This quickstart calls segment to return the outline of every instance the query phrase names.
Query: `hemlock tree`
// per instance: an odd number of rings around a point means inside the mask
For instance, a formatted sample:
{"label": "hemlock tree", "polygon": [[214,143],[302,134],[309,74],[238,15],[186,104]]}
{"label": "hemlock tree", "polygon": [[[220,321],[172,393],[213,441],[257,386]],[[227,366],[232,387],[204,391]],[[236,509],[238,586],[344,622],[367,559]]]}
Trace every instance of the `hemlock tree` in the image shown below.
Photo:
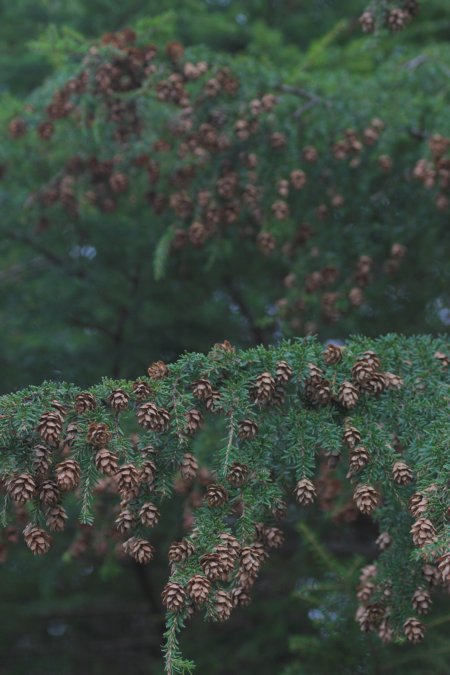
{"label": "hemlock tree", "polygon": [[[160,50],[127,32],[108,37],[73,60],[10,121],[11,141],[4,146],[3,168],[4,250],[8,253],[2,311],[9,321],[3,352],[12,386],[41,378],[45,368],[86,385],[106,374],[114,378],[139,375],[152,358],[174,359],[182,349],[201,350],[224,335],[244,346],[275,342],[280,336],[319,331],[321,338],[345,336],[356,327],[375,335],[386,322],[409,332],[435,327],[446,302],[445,235],[448,146],[441,98],[415,99],[404,124],[393,100],[381,119],[378,104],[335,90],[327,76],[312,90],[259,67],[249,59],[214,58],[203,48],[185,52],[177,41]],[[113,542],[125,539],[124,552],[142,564],[154,555],[147,533],[173,489],[185,495],[184,523],[190,533],[169,549],[171,576],[162,596],[167,609],[166,660],[168,673],[190,669],[178,650],[177,632],[196,606],[204,604],[207,617],[225,619],[234,605],[245,603],[267,551],[282,544],[282,533],[272,518],[282,516],[286,496],[305,506],[316,497],[324,511],[331,505],[344,519],[358,509],[380,521],[380,562],[362,571],[357,618],[363,630],[377,630],[383,638],[421,640],[424,628],[418,616],[430,606],[429,583],[446,586],[448,579],[448,465],[445,461],[447,340],[388,338],[376,342],[362,338],[324,351],[312,339],[235,352],[229,343],[218,344],[207,356],[191,353],[169,366],[159,361],[134,383],[110,378],[86,392],[75,386],[48,384],[1,398],[5,517],[18,517],[28,546],[36,553],[48,550],[51,531],[65,529],[67,505],[79,504],[81,520],[89,524],[96,509],[105,545],[115,518]],[[439,90],[445,67],[413,73],[404,90],[422,85]],[[33,357],[18,370],[16,338],[33,332],[40,363]],[[383,73],[381,86],[394,90],[400,80],[395,67]],[[418,133],[410,119],[419,119],[425,108],[431,130]],[[400,573],[406,565],[410,571],[407,585]]]}

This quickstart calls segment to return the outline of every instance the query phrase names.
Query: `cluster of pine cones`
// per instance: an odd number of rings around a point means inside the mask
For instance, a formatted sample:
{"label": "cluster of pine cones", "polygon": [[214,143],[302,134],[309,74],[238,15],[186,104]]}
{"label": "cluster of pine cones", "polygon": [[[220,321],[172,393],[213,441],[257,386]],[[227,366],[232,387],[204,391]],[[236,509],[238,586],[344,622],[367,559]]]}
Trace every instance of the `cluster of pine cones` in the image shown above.
{"label": "cluster of pine cones", "polygon": [[403,30],[416,15],[419,11],[419,4],[418,0],[404,0],[393,8],[391,2],[387,3],[383,0],[381,2],[375,3],[364,11],[359,20],[362,30],[366,33],[372,33],[376,30],[377,26],[386,28],[392,32],[397,32]]}

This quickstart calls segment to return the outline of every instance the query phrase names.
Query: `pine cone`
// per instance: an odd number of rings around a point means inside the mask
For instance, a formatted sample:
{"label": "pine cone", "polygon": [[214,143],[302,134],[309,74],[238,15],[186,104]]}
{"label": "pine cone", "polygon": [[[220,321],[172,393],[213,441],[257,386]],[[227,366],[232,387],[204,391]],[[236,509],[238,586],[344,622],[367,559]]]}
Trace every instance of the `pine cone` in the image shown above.
{"label": "pine cone", "polygon": [[46,523],[48,527],[51,531],[58,532],[63,531],[65,527],[68,517],[66,512],[62,505],[54,505],[49,508],[46,512]]}
{"label": "pine cone", "polygon": [[425,626],[417,618],[412,617],[407,619],[403,625],[404,633],[410,643],[416,644],[420,642],[424,637],[425,631]]}
{"label": "pine cone", "polygon": [[364,514],[369,514],[373,512],[379,502],[380,495],[374,488],[369,485],[358,485],[354,492],[353,498],[359,511]]}
{"label": "pine cone", "polygon": [[255,401],[260,404],[268,403],[272,396],[273,392],[275,388],[275,380],[272,375],[268,372],[264,372],[257,377],[255,387]]}
{"label": "pine cone", "polygon": [[221,486],[217,484],[210,484],[207,489],[204,499],[209,507],[218,507],[223,505],[228,499],[228,495],[226,490]]}
{"label": "pine cone", "polygon": [[96,406],[96,400],[94,396],[87,392],[86,393],[82,393],[76,396],[74,406],[76,413],[81,414],[90,411],[95,410]]}
{"label": "pine cone", "polygon": [[44,441],[50,445],[57,445],[62,431],[63,420],[59,412],[51,411],[41,415],[37,429],[38,433]]}
{"label": "pine cone", "polygon": [[200,559],[200,564],[205,575],[211,581],[216,581],[220,580],[225,581],[228,579],[228,570],[223,565],[221,556],[217,553],[209,553],[204,555]]}
{"label": "pine cone", "polygon": [[276,549],[281,547],[284,542],[284,534],[282,530],[278,528],[274,527],[268,527],[270,528],[265,528],[264,533],[264,543],[270,548]]}
{"label": "pine cone", "polygon": [[192,389],[194,397],[201,401],[205,401],[213,395],[213,389],[210,381],[206,379],[199,379],[192,385]]}
{"label": "pine cone", "polygon": [[450,357],[446,354],[442,352],[438,351],[434,352],[434,357],[439,360],[439,361],[444,368],[448,368],[450,365]]}
{"label": "pine cone", "polygon": [[448,552],[439,557],[437,561],[437,566],[439,574],[444,584],[448,583],[450,580],[450,552]]}
{"label": "pine cone", "polygon": [[380,550],[383,551],[387,549],[391,544],[392,543],[392,539],[390,535],[386,532],[382,532],[376,539],[376,543]]}
{"label": "pine cone", "polygon": [[139,472],[133,464],[125,464],[118,469],[115,475],[117,480],[118,489],[121,494],[134,493],[137,489],[139,485]]}
{"label": "pine cone", "polygon": [[257,575],[262,561],[260,555],[257,554],[252,546],[246,546],[242,548],[240,558],[240,564],[242,568],[247,574],[252,575]]}
{"label": "pine cone", "polygon": [[160,516],[159,510],[156,505],[150,502],[148,502],[143,504],[139,512],[139,518],[142,524],[148,527],[152,527],[156,526],[159,520]]}
{"label": "pine cone", "polygon": [[235,558],[240,554],[241,547],[237,539],[232,535],[226,532],[222,532],[224,533],[220,533],[219,537],[221,541],[232,553]]}
{"label": "pine cone", "polygon": [[68,459],[56,465],[55,470],[56,482],[61,491],[67,491],[73,490],[78,485],[80,478],[80,473],[81,473],[79,464],[76,461]]}
{"label": "pine cone", "polygon": [[190,482],[194,480],[197,474],[198,468],[198,463],[194,456],[190,453],[186,453],[183,457],[180,469],[181,475],[184,481]]}
{"label": "pine cone", "polygon": [[384,619],[380,624],[378,631],[378,634],[383,643],[387,644],[392,641],[393,633],[392,627],[389,624],[388,620]]}
{"label": "pine cone", "polygon": [[95,456],[95,464],[98,471],[107,476],[113,476],[116,472],[118,468],[118,457],[107,449],[103,448],[98,450]]}
{"label": "pine cone", "polygon": [[231,614],[233,607],[233,603],[231,598],[229,594],[222,590],[218,590],[216,594],[214,606],[215,612],[218,620],[222,622],[228,620]]}
{"label": "pine cone", "polygon": [[87,435],[87,442],[98,447],[103,447],[107,446],[111,439],[111,434],[109,430],[107,425],[103,423],[93,423],[89,425]]}
{"label": "pine cone", "polygon": [[249,593],[247,589],[241,586],[236,586],[231,592],[231,598],[233,603],[233,607],[242,606],[246,606],[250,604],[251,598]]}
{"label": "pine cone", "polygon": [[249,474],[249,470],[247,466],[238,462],[234,462],[231,466],[227,478],[228,482],[235,487],[241,487],[245,482]]}
{"label": "pine cone", "polygon": [[200,427],[202,423],[202,416],[200,412],[195,409],[191,409],[185,413],[186,425],[186,432],[189,434],[194,434]]}
{"label": "pine cone", "polygon": [[225,544],[219,545],[215,548],[214,553],[219,556],[221,566],[224,572],[228,574],[234,569],[236,558],[237,557],[232,549]]}
{"label": "pine cone", "polygon": [[167,610],[176,612],[181,610],[184,607],[186,599],[186,593],[183,587],[179,583],[169,582],[164,588],[162,592],[162,599],[163,603]]}
{"label": "pine cone", "polygon": [[150,542],[142,538],[133,537],[123,544],[125,552],[140,564],[146,564],[150,562],[154,555],[154,547],[150,543]]}
{"label": "pine cone", "polygon": [[362,586],[357,593],[357,597],[358,601],[365,605],[369,602],[370,599],[373,594],[375,588],[375,584],[371,582],[368,582]]}
{"label": "pine cone", "polygon": [[394,480],[397,484],[402,485],[406,485],[410,483],[413,479],[413,473],[409,466],[405,463],[401,461],[398,461],[394,463],[392,470]]}
{"label": "pine cone", "polygon": [[208,397],[205,401],[206,408],[208,411],[213,413],[221,411],[221,395],[219,391],[213,390],[210,397]]}
{"label": "pine cone", "polygon": [[140,380],[136,380],[138,381],[133,382],[132,386],[133,392],[136,398],[141,401],[146,399],[153,395],[153,390],[147,382]]}
{"label": "pine cone", "polygon": [[422,566],[422,574],[425,580],[432,586],[438,585],[439,581],[439,572],[437,568],[430,564],[427,563]]}
{"label": "pine cone", "polygon": [[193,543],[185,539],[179,542],[175,542],[170,545],[168,553],[168,558],[170,562],[175,563],[184,562],[194,553],[195,549]]}
{"label": "pine cone", "polygon": [[374,32],[375,28],[375,17],[371,12],[366,10],[359,18],[359,22],[364,33],[370,33]]}
{"label": "pine cone", "polygon": [[46,474],[50,466],[52,455],[51,450],[44,445],[40,444],[33,447],[33,469],[37,476],[42,476]]}
{"label": "pine cone", "polygon": [[422,588],[418,588],[413,594],[412,603],[414,609],[417,613],[422,615],[426,614],[430,611],[432,602],[431,597],[429,591]]}
{"label": "pine cone", "polygon": [[150,460],[146,460],[142,465],[139,470],[139,483],[152,487],[154,482],[157,470],[154,462]]}
{"label": "pine cone", "polygon": [[404,383],[402,379],[397,375],[393,373],[389,372],[383,372],[382,375],[387,389],[392,389],[397,390],[402,387]]}
{"label": "pine cone", "polygon": [[50,547],[51,541],[51,536],[44,530],[30,523],[25,528],[23,532],[26,545],[34,555],[41,555],[47,553]]}
{"label": "pine cone", "polygon": [[343,440],[345,444],[346,444],[348,448],[353,449],[361,440],[361,434],[357,429],[352,426],[347,426],[344,431],[343,436]]}
{"label": "pine cone", "polygon": [[371,367],[373,371],[379,371],[381,367],[381,362],[378,356],[375,352],[371,351],[365,351],[362,356],[360,360],[364,361]]}
{"label": "pine cone", "polygon": [[117,411],[121,411],[125,410],[128,406],[129,398],[128,394],[121,389],[117,389],[112,392],[108,399],[110,405],[113,409]]}
{"label": "pine cone", "polygon": [[159,380],[165,378],[169,374],[169,370],[166,364],[162,361],[158,361],[151,364],[148,369],[148,374],[151,380]]}
{"label": "pine cone", "polygon": [[435,543],[437,536],[435,528],[432,522],[428,518],[421,517],[413,524],[410,531],[413,539],[414,545],[418,547],[422,547],[428,544]]}
{"label": "pine cone", "polygon": [[350,409],[355,407],[358,401],[358,392],[356,388],[349,382],[345,380],[339,389],[338,396],[338,400],[341,405],[346,408]]}
{"label": "pine cone", "polygon": [[294,495],[298,503],[303,506],[307,506],[313,502],[317,495],[316,490],[312,482],[308,479],[305,478],[298,481],[294,490]]}
{"label": "pine cone", "polygon": [[366,449],[366,448],[362,446],[358,446],[353,450],[350,458],[348,477],[359,471],[366,466],[369,460],[369,454]]}
{"label": "pine cone", "polygon": [[238,436],[243,440],[251,439],[255,437],[258,432],[258,426],[253,420],[247,419],[239,423],[238,428]]}
{"label": "pine cone", "polygon": [[41,485],[39,491],[39,499],[43,504],[48,506],[52,506],[58,503],[60,496],[60,491],[57,485],[54,481],[50,480],[45,480]]}
{"label": "pine cone", "polygon": [[64,442],[65,445],[71,447],[76,438],[78,434],[78,428],[76,424],[74,423],[69,423],[67,426]]}
{"label": "pine cone", "polygon": [[167,430],[170,422],[170,414],[165,409],[159,408],[152,402],[148,402],[139,406],[137,413],[138,422],[144,429],[162,432]]}
{"label": "pine cone", "polygon": [[340,362],[342,358],[344,347],[330,343],[322,354],[324,360],[327,365],[334,365]]}
{"label": "pine cone", "polygon": [[130,508],[125,508],[120,511],[115,521],[115,528],[119,533],[124,534],[132,529],[135,525],[135,518],[133,513]]}
{"label": "pine cone", "polygon": [[388,28],[392,31],[399,31],[404,29],[410,19],[409,13],[402,9],[394,8],[388,12],[386,22]]}
{"label": "pine cone", "polygon": [[275,503],[271,509],[271,511],[273,515],[277,520],[281,520],[285,518],[287,513],[287,505],[285,501],[280,499],[275,502]]}
{"label": "pine cone", "polygon": [[24,504],[33,498],[36,490],[36,485],[33,477],[29,474],[23,473],[10,479],[7,483],[7,487],[8,495],[17,503]]}
{"label": "pine cone", "polygon": [[277,382],[283,383],[287,383],[291,378],[293,374],[293,370],[289,364],[285,361],[281,361],[277,363],[276,370],[276,378]]}
{"label": "pine cone", "polygon": [[371,378],[370,378],[359,385],[362,391],[372,394],[377,395],[383,392],[387,387],[386,381],[383,373],[374,373]]}
{"label": "pine cone", "polygon": [[188,593],[195,604],[199,606],[204,604],[208,597],[211,588],[211,584],[209,580],[202,575],[198,574],[195,575],[188,581],[187,588]]}
{"label": "pine cone", "polygon": [[419,493],[415,493],[409,500],[409,510],[412,516],[416,518],[423,515],[426,511],[428,505],[428,501],[425,495]]}

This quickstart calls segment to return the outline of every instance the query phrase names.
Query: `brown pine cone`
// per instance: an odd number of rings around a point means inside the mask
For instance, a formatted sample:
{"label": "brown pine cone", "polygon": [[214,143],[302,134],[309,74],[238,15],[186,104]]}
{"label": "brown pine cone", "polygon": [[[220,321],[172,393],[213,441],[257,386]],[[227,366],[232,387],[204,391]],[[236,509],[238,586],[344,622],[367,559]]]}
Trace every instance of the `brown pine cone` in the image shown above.
{"label": "brown pine cone", "polygon": [[439,360],[439,361],[444,368],[448,368],[450,365],[450,357],[446,354],[442,352],[438,351],[434,352],[434,357]]}
{"label": "brown pine cone", "polygon": [[358,361],[353,365],[351,370],[352,380],[358,384],[363,384],[369,380],[374,374],[374,370],[370,363],[364,360],[360,360],[362,361]]}
{"label": "brown pine cone", "polygon": [[213,390],[210,396],[205,400],[205,404],[206,408],[209,412],[215,413],[221,411],[221,395],[219,391]]}
{"label": "brown pine cone", "polygon": [[48,527],[51,531],[58,532],[63,531],[67,522],[68,516],[65,510],[62,505],[56,504],[58,505],[51,506],[46,512],[46,523]]}
{"label": "brown pine cone", "polygon": [[142,465],[139,470],[139,483],[147,485],[151,487],[154,482],[157,470],[154,462],[150,460],[146,460]]}
{"label": "brown pine cone", "polygon": [[228,499],[228,495],[226,490],[221,486],[217,484],[210,484],[208,487],[204,497],[205,502],[207,503],[209,507],[217,507],[221,506],[226,503]]}
{"label": "brown pine cone", "polygon": [[360,360],[365,362],[369,364],[374,371],[379,371],[381,367],[381,362],[377,354],[373,351],[365,351],[362,356]]}
{"label": "brown pine cone", "polygon": [[200,411],[195,409],[191,409],[185,413],[186,425],[186,432],[189,434],[194,434],[200,427],[202,423],[203,419]]}
{"label": "brown pine cone", "polygon": [[118,515],[115,521],[115,528],[119,533],[124,534],[132,529],[135,525],[135,518],[133,512],[128,508],[123,508]]}
{"label": "brown pine cone", "polygon": [[412,603],[414,609],[417,613],[422,615],[426,614],[430,611],[432,602],[431,597],[429,591],[422,588],[418,588],[413,594]]}
{"label": "brown pine cone", "polygon": [[223,545],[225,545],[232,553],[235,558],[240,554],[241,547],[237,539],[232,535],[226,532],[221,532],[219,537]]}
{"label": "brown pine cone", "polygon": [[186,453],[183,457],[182,462],[180,468],[181,475],[184,481],[190,482],[194,480],[197,474],[198,468],[198,463],[195,457],[191,453]]}
{"label": "brown pine cone", "polygon": [[322,355],[324,360],[327,365],[334,365],[338,363],[342,360],[343,350],[344,352],[344,347],[336,345],[331,343],[327,346]]}
{"label": "brown pine cone", "polygon": [[163,603],[167,610],[176,612],[181,610],[184,607],[186,599],[186,593],[184,589],[179,583],[169,582],[164,588],[162,592],[162,599]]}
{"label": "brown pine cone", "polygon": [[245,482],[249,474],[249,470],[247,466],[238,462],[234,462],[231,466],[227,478],[228,482],[235,487],[241,487]]}
{"label": "brown pine cone", "polygon": [[383,619],[380,624],[378,631],[378,635],[383,643],[387,644],[391,642],[393,637],[393,630],[389,623],[387,619]]}
{"label": "brown pine cone", "polygon": [[424,624],[414,617],[411,617],[406,620],[403,626],[404,633],[410,643],[416,644],[420,642],[424,637],[425,632],[425,628]]}
{"label": "brown pine cone", "polygon": [[162,432],[167,430],[170,422],[170,415],[166,409],[158,408],[153,402],[148,402],[139,406],[137,413],[138,422],[144,429]]}
{"label": "brown pine cone", "polygon": [[215,612],[218,620],[222,622],[228,620],[231,614],[233,607],[233,603],[231,598],[229,594],[222,590],[218,590],[216,594],[214,606]]}
{"label": "brown pine cone", "polygon": [[139,472],[133,464],[125,464],[118,469],[115,475],[117,480],[118,489],[121,494],[131,493],[135,492],[139,485],[139,479],[140,477]]}
{"label": "brown pine cone", "polygon": [[233,603],[233,607],[246,606],[250,604],[251,598],[249,593],[247,589],[241,586],[236,586],[231,592],[231,598]]}
{"label": "brown pine cone", "polygon": [[57,485],[54,481],[50,480],[45,480],[41,485],[39,489],[39,499],[43,504],[48,506],[52,506],[58,503],[60,496],[60,491]]}
{"label": "brown pine cone", "polygon": [[154,555],[154,547],[150,543],[150,542],[142,538],[133,537],[124,543],[123,547],[126,553],[129,555],[140,564],[146,564],[151,561]]}
{"label": "brown pine cone", "polygon": [[121,389],[117,389],[112,392],[107,400],[112,408],[117,411],[121,411],[125,410],[128,406],[129,398],[128,394]]}
{"label": "brown pine cone", "polygon": [[386,532],[382,532],[376,539],[376,543],[380,550],[383,551],[387,549],[391,544],[392,543],[392,539],[390,535]]}
{"label": "brown pine cone", "polygon": [[413,524],[410,531],[413,539],[414,545],[418,547],[422,547],[428,544],[435,543],[437,536],[435,528],[432,522],[428,518],[421,517]]}
{"label": "brown pine cone", "polygon": [[362,391],[375,395],[381,394],[387,387],[385,378],[383,373],[374,373],[370,378],[359,385]]}
{"label": "brown pine cone", "polygon": [[189,580],[187,586],[187,590],[191,598],[195,604],[199,606],[205,603],[208,597],[211,587],[211,583],[204,575],[196,574]]}
{"label": "brown pine cone", "polygon": [[303,506],[306,506],[314,502],[317,495],[316,489],[311,481],[307,478],[303,478],[297,482],[296,486],[294,490],[294,495],[298,503]]}
{"label": "brown pine cone", "polygon": [[357,429],[352,426],[346,426],[343,435],[343,440],[345,444],[346,444],[348,448],[353,449],[361,440],[361,434]]}
{"label": "brown pine cone", "polygon": [[255,437],[258,432],[258,426],[253,420],[247,419],[240,422],[238,426],[238,435],[242,440],[251,439]]}
{"label": "brown pine cone", "polygon": [[450,580],[450,552],[445,553],[437,559],[437,568],[438,572],[443,584],[447,584]]}
{"label": "brown pine cone", "polygon": [[62,431],[63,420],[59,412],[51,411],[41,415],[37,429],[38,433],[44,441],[50,445],[57,445]]}
{"label": "brown pine cone", "polygon": [[184,539],[179,542],[174,542],[170,545],[168,553],[168,558],[170,562],[175,563],[184,562],[193,554],[195,550],[194,545],[189,541]]}
{"label": "brown pine cone", "polygon": [[365,605],[369,602],[370,599],[373,594],[375,588],[375,584],[371,582],[368,582],[362,586],[357,593],[357,597],[358,601]]}
{"label": "brown pine cone", "polygon": [[103,423],[91,423],[88,428],[87,437],[87,442],[98,447],[103,447],[107,446],[111,439],[111,434],[109,430],[107,425]]}
{"label": "brown pine cone", "polygon": [[404,462],[398,461],[394,463],[392,470],[394,480],[397,484],[402,485],[406,485],[413,481],[413,473],[409,466]]}
{"label": "brown pine cone", "polygon": [[264,529],[264,542],[268,548],[272,548],[275,549],[279,548],[283,545],[284,541],[284,534],[282,530],[278,528],[274,527],[269,527]]}
{"label": "brown pine cone", "polygon": [[338,400],[340,404],[344,407],[348,409],[354,408],[358,401],[358,392],[356,388],[348,381],[344,381],[339,389],[338,396]]}
{"label": "brown pine cone", "polygon": [[373,512],[379,502],[380,495],[371,485],[358,485],[354,491],[353,498],[359,511],[364,514],[369,514]]}
{"label": "brown pine cone", "polygon": [[402,387],[404,383],[402,379],[397,375],[393,373],[389,372],[383,372],[382,375],[387,389],[392,389],[397,390]]}
{"label": "brown pine cone", "polygon": [[33,478],[30,474],[24,473],[16,476],[7,481],[7,491],[10,498],[17,503],[24,504],[33,498],[36,490],[36,484]]}
{"label": "brown pine cone", "polygon": [[374,32],[375,28],[375,17],[370,11],[366,10],[359,18],[359,22],[364,33],[370,33]]}
{"label": "brown pine cone", "polygon": [[237,557],[232,549],[225,544],[219,545],[215,548],[214,553],[219,556],[221,566],[224,572],[228,574],[230,572],[234,569],[236,558]]}
{"label": "brown pine cone", "polygon": [[387,15],[386,22],[387,27],[392,31],[399,31],[404,29],[411,17],[411,15],[406,11],[402,9],[398,8],[390,9]]}
{"label": "brown pine cone", "polygon": [[370,456],[365,447],[359,446],[354,448],[352,452],[350,457],[349,470],[347,477],[349,477],[355,473],[359,471],[366,466],[369,460]]}
{"label": "brown pine cone", "polygon": [[271,374],[266,371],[259,375],[256,380],[255,389],[255,401],[261,404],[269,402],[272,396],[275,386],[275,380]]}
{"label": "brown pine cone", "polygon": [[192,389],[194,397],[201,401],[205,401],[213,395],[213,389],[210,381],[206,379],[199,379],[192,385]]}
{"label": "brown pine cone", "polygon": [[139,518],[142,524],[148,527],[152,527],[156,526],[159,520],[160,516],[159,510],[156,505],[150,502],[148,502],[143,504],[139,512]]}
{"label": "brown pine cone", "polygon": [[76,438],[78,434],[78,428],[76,424],[74,423],[69,423],[67,426],[66,433],[64,439],[64,445],[71,447]]}
{"label": "brown pine cone", "polygon": [[202,556],[200,560],[200,564],[205,575],[211,581],[216,581],[220,580],[225,581],[228,579],[228,571],[223,567],[222,560],[220,555],[216,553],[210,553]]}
{"label": "brown pine cone", "polygon": [[25,528],[23,532],[26,545],[34,555],[41,555],[47,553],[50,547],[51,541],[51,536],[44,530],[29,523]]}
{"label": "brown pine cone", "polygon": [[73,490],[79,483],[81,471],[78,462],[68,459],[56,465],[55,470],[56,482],[60,490],[65,491]]}
{"label": "brown pine cone", "polygon": [[47,473],[51,463],[52,455],[51,450],[44,445],[38,443],[33,449],[33,470],[38,476],[42,476]]}
{"label": "brown pine cone", "polygon": [[240,562],[241,567],[248,575],[257,575],[261,565],[262,560],[260,555],[256,552],[252,546],[246,546],[241,549]]}
{"label": "brown pine cone", "polygon": [[148,369],[148,374],[151,380],[159,380],[165,378],[169,374],[169,370],[166,364],[162,361],[158,361],[151,364]]}
{"label": "brown pine cone", "polygon": [[96,406],[96,401],[95,397],[91,394],[87,392],[80,394],[76,396],[74,406],[76,412],[80,414],[90,411],[95,410]]}
{"label": "brown pine cone", "polygon": [[415,493],[409,500],[409,510],[412,516],[416,518],[423,515],[426,511],[428,503],[426,496],[419,493]]}
{"label": "brown pine cone", "polygon": [[95,464],[98,471],[107,476],[114,476],[118,468],[118,456],[111,452],[107,448],[103,448],[98,450],[95,456]]}
{"label": "brown pine cone", "polygon": [[153,390],[147,382],[140,380],[136,380],[138,381],[133,382],[132,386],[133,392],[136,398],[141,401],[146,399],[153,395]]}
{"label": "brown pine cone", "polygon": [[277,381],[283,383],[287,383],[291,378],[293,374],[293,370],[289,364],[285,361],[281,361],[277,363],[276,370],[276,377]]}

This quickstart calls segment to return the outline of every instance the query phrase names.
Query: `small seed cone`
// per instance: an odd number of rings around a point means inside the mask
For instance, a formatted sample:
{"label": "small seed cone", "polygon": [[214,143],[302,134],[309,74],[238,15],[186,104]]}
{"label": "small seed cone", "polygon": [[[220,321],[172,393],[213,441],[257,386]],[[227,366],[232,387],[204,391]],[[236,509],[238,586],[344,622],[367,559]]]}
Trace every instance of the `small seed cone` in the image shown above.
{"label": "small seed cone", "polygon": [[412,526],[410,532],[411,532],[414,544],[418,547],[422,547],[428,544],[432,543],[436,540],[437,536],[435,528],[432,522],[428,518],[420,517]]}
{"label": "small seed cone", "polygon": [[186,453],[183,457],[180,469],[181,475],[184,481],[190,482],[194,480],[197,474],[198,468],[198,463],[195,457],[191,453]]}
{"label": "small seed cone", "polygon": [[23,532],[26,545],[34,555],[41,555],[47,553],[50,547],[51,541],[51,536],[44,530],[30,523],[25,528]]}
{"label": "small seed cone", "polygon": [[39,491],[39,498],[42,503],[47,506],[52,506],[58,503],[60,496],[60,491],[57,485],[54,481],[50,480],[45,480],[41,485]]}
{"label": "small seed cone", "polygon": [[57,465],[55,468],[56,482],[60,490],[65,491],[73,490],[79,483],[81,473],[79,464],[73,460],[65,460]]}
{"label": "small seed cone", "polygon": [[312,503],[317,495],[316,490],[312,482],[308,479],[305,478],[298,481],[294,490],[294,495],[298,503],[303,506],[306,506]]}
{"label": "small seed cone", "polygon": [[411,618],[407,619],[403,625],[404,633],[410,643],[416,644],[420,642],[424,637],[425,632],[425,628],[422,622],[412,616]]}
{"label": "small seed cone", "polygon": [[372,513],[378,504],[380,495],[372,486],[368,485],[358,485],[354,492],[353,499],[355,501],[357,508],[362,512],[360,513],[368,514]]}
{"label": "small seed cone", "polygon": [[418,588],[413,594],[412,603],[414,609],[417,613],[422,615],[426,614],[430,611],[432,602],[431,597],[429,591],[422,588]]}
{"label": "small seed cone", "polygon": [[181,610],[184,607],[186,599],[186,593],[183,587],[179,583],[169,582],[164,588],[162,592],[162,599],[163,603],[167,610],[176,612]]}
{"label": "small seed cone", "polygon": [[114,476],[118,468],[118,457],[113,453],[105,448],[103,448],[98,450],[95,456],[95,462],[97,470],[103,474],[107,476]]}
{"label": "small seed cone", "polygon": [[222,590],[218,590],[216,594],[214,606],[215,612],[218,620],[222,622],[228,620],[231,614],[233,607],[233,603],[232,599],[228,593]]}
{"label": "small seed cone", "polygon": [[160,516],[159,510],[155,504],[149,502],[143,504],[139,512],[139,518],[142,524],[148,527],[152,527],[156,526],[159,520]]}
{"label": "small seed cone", "polygon": [[68,517],[66,512],[64,508],[60,505],[56,505],[49,508],[46,513],[46,523],[48,527],[51,531],[58,532],[63,531],[65,527]]}
{"label": "small seed cone", "polygon": [[7,483],[7,488],[8,494],[17,504],[24,504],[32,499],[36,490],[36,484],[33,478],[30,474],[24,473],[11,478]]}
{"label": "small seed cone", "polygon": [[258,427],[256,423],[252,420],[246,419],[239,423],[238,428],[238,436],[243,440],[254,438],[258,432]]}
{"label": "small seed cone", "polygon": [[393,477],[395,482],[400,485],[406,485],[413,481],[413,473],[409,466],[404,462],[398,461],[393,464],[392,471]]}
{"label": "small seed cone", "polygon": [[338,400],[340,404],[344,407],[348,409],[354,408],[358,401],[358,392],[354,385],[347,381],[345,381],[339,389],[338,396]]}
{"label": "small seed cone", "polygon": [[211,588],[211,584],[209,580],[202,575],[198,574],[195,575],[188,581],[187,588],[188,593],[195,604],[199,606],[204,604],[208,597]]}
{"label": "small seed cone", "polygon": [[221,486],[216,484],[212,484],[208,486],[208,487],[204,498],[209,507],[218,507],[223,505],[228,499],[228,495],[226,490]]}
{"label": "small seed cone", "polygon": [[227,478],[228,482],[235,487],[241,487],[245,482],[249,474],[249,470],[247,466],[238,462],[234,462],[231,466]]}

